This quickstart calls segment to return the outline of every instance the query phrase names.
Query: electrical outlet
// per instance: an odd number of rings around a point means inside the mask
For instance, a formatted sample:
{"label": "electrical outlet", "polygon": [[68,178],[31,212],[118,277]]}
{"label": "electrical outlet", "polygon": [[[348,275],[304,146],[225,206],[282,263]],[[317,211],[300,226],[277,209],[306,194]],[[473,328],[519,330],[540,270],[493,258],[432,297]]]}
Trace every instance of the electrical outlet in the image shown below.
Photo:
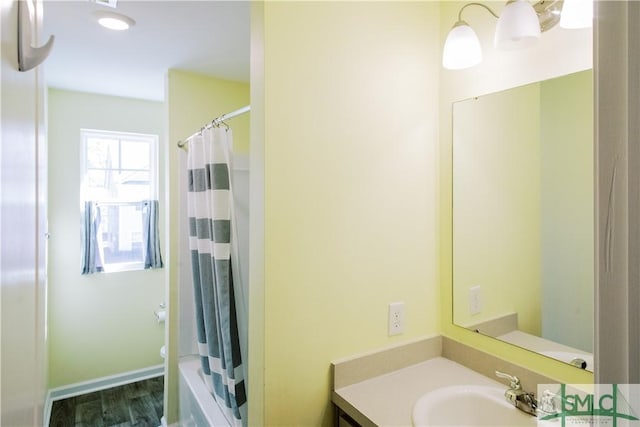
{"label": "electrical outlet", "polygon": [[469,288],[469,311],[471,315],[478,314],[481,312],[481,304],[480,285]]}
{"label": "electrical outlet", "polygon": [[389,304],[388,323],[388,332],[389,336],[403,333],[404,327],[404,302],[395,302]]}

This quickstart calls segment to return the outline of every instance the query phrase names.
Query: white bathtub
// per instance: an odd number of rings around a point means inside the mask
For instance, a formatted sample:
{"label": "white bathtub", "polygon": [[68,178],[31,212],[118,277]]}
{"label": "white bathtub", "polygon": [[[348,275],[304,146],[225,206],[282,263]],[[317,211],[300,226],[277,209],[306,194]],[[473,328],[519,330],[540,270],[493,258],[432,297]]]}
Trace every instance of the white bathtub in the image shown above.
{"label": "white bathtub", "polygon": [[202,379],[200,369],[200,360],[196,357],[190,356],[181,358],[179,365],[180,425],[182,427],[225,427],[230,426],[230,424],[220,409],[214,398],[209,392],[205,384]]}

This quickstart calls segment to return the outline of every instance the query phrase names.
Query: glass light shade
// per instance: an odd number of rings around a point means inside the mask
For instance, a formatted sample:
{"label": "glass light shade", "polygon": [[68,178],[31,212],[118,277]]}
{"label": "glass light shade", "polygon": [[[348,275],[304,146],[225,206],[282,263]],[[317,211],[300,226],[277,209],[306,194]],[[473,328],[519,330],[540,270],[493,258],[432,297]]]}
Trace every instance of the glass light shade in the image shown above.
{"label": "glass light shade", "polygon": [[593,22],[593,0],[564,0],[561,14],[560,25],[562,28],[569,29],[573,29],[588,28],[592,26]]}
{"label": "glass light shade", "polygon": [[121,31],[126,30],[132,26],[135,25],[135,21],[127,16],[111,12],[101,11],[96,13],[98,19],[98,23],[104,27],[112,30]]}
{"label": "glass light shade", "polygon": [[494,43],[495,47],[504,50],[513,50],[528,47],[534,44],[540,37],[541,32],[540,25],[536,11],[526,0],[515,0],[507,3],[499,18],[496,29]]}
{"label": "glass light shade", "polygon": [[478,64],[482,61],[482,52],[480,43],[476,34],[470,26],[465,21],[458,21],[450,31],[446,39],[443,51],[443,67],[447,69],[456,70],[468,68]]}

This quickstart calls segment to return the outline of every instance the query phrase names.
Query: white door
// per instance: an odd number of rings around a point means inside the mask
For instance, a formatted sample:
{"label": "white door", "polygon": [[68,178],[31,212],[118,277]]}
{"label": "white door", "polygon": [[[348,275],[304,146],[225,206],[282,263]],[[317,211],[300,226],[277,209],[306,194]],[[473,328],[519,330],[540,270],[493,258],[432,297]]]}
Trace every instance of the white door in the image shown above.
{"label": "white door", "polygon": [[0,109],[1,129],[0,152],[0,329],[0,380],[1,384],[0,405],[0,426],[31,426],[42,425],[43,406],[46,386],[45,318],[46,292],[45,262],[46,188],[46,141],[44,129],[44,87],[39,68],[19,73],[17,62],[17,0],[11,0],[2,4],[0,25],[1,37],[1,104]]}

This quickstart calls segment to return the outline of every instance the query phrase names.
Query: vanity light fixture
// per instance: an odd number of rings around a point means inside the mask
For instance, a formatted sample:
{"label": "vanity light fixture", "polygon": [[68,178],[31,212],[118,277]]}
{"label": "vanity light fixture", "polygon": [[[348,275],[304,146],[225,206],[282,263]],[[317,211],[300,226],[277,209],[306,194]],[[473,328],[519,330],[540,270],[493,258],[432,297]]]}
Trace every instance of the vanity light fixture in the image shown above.
{"label": "vanity light fixture", "polygon": [[526,0],[508,0],[500,16],[487,6],[476,2],[465,4],[458,13],[458,19],[449,33],[446,39],[443,51],[443,68],[454,70],[469,68],[482,62],[482,54],[479,40],[476,34],[466,21],[462,20],[462,13],[468,6],[479,6],[485,9],[498,20],[494,36],[494,47],[503,50],[511,50],[525,48],[533,45],[540,37],[542,32],[549,30],[561,21],[561,8],[569,2],[576,2],[580,10],[587,9],[592,10],[592,0],[539,0],[536,4],[531,4]]}
{"label": "vanity light fixture", "polygon": [[500,16],[496,27],[494,43],[495,47],[504,50],[513,50],[532,46],[540,38],[541,30],[537,14],[532,5],[526,0],[510,0],[506,5]]}
{"label": "vanity light fixture", "polygon": [[121,31],[129,29],[131,26],[135,25],[135,21],[131,18],[127,16],[117,13],[106,11],[99,11],[95,13],[98,18],[98,23],[104,27],[112,30]]}
{"label": "vanity light fixture", "polygon": [[567,29],[573,29],[588,28],[593,25],[593,0],[564,0],[560,22],[560,27]]}
{"label": "vanity light fixture", "polygon": [[479,6],[484,8],[496,18],[500,18],[486,5],[479,3],[468,3],[461,8],[458,14],[458,19],[448,34],[445,43],[443,53],[443,68],[455,70],[468,68],[479,64],[482,60],[482,52],[480,42],[475,32],[466,21],[462,20],[462,13],[464,9],[470,6]]}

